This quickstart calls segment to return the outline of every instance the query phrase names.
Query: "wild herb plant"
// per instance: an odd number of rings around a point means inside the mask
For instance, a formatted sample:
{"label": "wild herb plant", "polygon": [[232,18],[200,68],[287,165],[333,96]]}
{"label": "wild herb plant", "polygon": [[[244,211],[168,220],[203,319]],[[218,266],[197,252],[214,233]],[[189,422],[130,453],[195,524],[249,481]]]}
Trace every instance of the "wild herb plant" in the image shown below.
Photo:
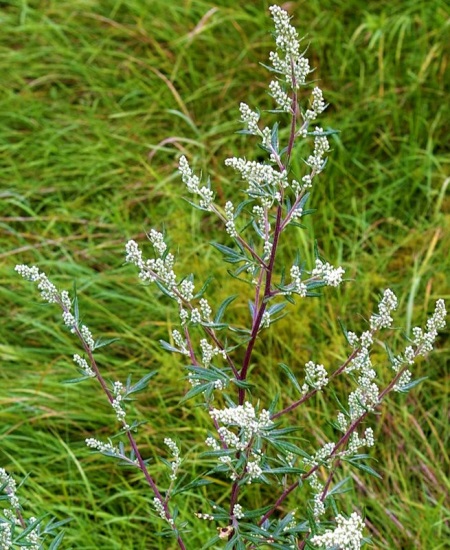
{"label": "wild herb plant", "polygon": [[15,479],[4,470],[6,469],[0,468],[0,502],[2,502],[2,512],[0,512],[0,550],[6,550],[13,548],[28,548],[31,550],[39,550],[43,547],[43,543],[48,540],[49,536],[53,538],[52,542],[48,546],[49,550],[55,550],[60,547],[64,534],[61,528],[67,521],[55,522],[51,519],[46,521],[45,516],[38,518],[31,516],[26,519],[17,493],[18,489]]}
{"label": "wild herb plant", "polygon": [[[254,349],[272,324],[301,306],[303,300],[318,296],[321,287],[337,287],[343,283],[344,269],[326,262],[315,245],[315,263],[309,266],[299,253],[291,266],[282,265],[279,252],[282,239],[288,239],[290,232],[303,230],[302,219],[314,212],[307,208],[308,198],[326,164],[331,130],[325,130],[315,123],[326,107],[321,88],[315,85],[304,107],[301,102],[312,72],[296,30],[291,26],[288,14],[276,5],[269,8],[274,21],[276,50],[270,54],[270,71],[275,75],[268,88],[276,108],[265,114],[276,121],[270,126],[260,124],[260,113],[243,103],[239,106],[245,134],[255,137],[266,161],[229,158],[225,162],[244,182],[241,199],[218,206],[209,181],[202,183],[184,156],[179,159],[179,171],[195,208],[218,217],[224,227],[227,240],[213,245],[235,269],[229,274],[243,283],[240,298],[250,305],[249,327],[236,326],[229,321],[229,307],[237,296],[227,297],[221,304],[211,305],[207,297],[209,280],[196,288],[193,273],[181,276],[175,272],[175,261],[163,234],[152,228],[148,234],[154,256],[148,259],[133,239],[126,244],[126,262],[136,265],[141,282],[155,285],[179,310],[179,325],[161,345],[164,350],[184,357],[188,391],[179,397],[195,405],[202,404],[210,418],[210,430],[197,461],[209,468],[197,479],[187,481],[181,472],[183,446],[168,437],[164,440],[171,459],[160,458],[169,470],[169,483],[154,478],[149,472],[147,459],[140,451],[138,441],[139,423],[128,418],[126,406],[135,393],[147,389],[154,372],[147,374],[138,383],[114,381],[109,383],[96,364],[95,351],[109,342],[96,338],[81,320],[76,296],[60,290],[35,266],[18,265],[15,270],[26,279],[36,283],[43,299],[60,307],[64,324],[80,341],[84,354],[72,357],[80,374],[77,383],[93,379],[100,385],[114,411],[120,431],[104,442],[92,437],[86,440],[87,447],[141,471],[151,491],[155,512],[166,525],[161,533],[177,541],[168,543],[182,549],[192,548],[190,541],[191,518],[178,515],[177,502],[186,491],[200,490],[213,478],[230,483],[226,505],[212,501],[195,516],[213,524],[211,537],[204,546],[231,549],[280,548],[321,548],[358,549],[368,540],[364,536],[364,520],[361,510],[341,510],[339,495],[347,490],[346,479],[339,478],[342,470],[352,467],[375,476],[366,450],[374,445],[374,432],[367,423],[391,392],[407,392],[421,380],[413,380],[410,368],[418,357],[431,353],[438,331],[444,327],[446,312],[443,300],[438,300],[424,330],[415,326],[405,348],[394,353],[386,343],[386,358],[392,373],[389,380],[381,381],[372,361],[374,343],[391,334],[398,300],[390,288],[382,292],[376,313],[371,314],[365,331],[359,334],[343,329],[349,348],[343,363],[326,368],[312,359],[306,363],[300,382],[292,368],[282,362],[279,373],[289,381],[299,398],[281,408],[277,396],[265,403],[266,393],[252,383],[252,373],[265,367],[255,363]],[[293,413],[320,391],[338,410],[333,425],[335,437],[326,443],[306,442],[300,426],[292,425]],[[258,509],[247,509],[244,502],[256,483],[270,488]],[[339,376],[352,388],[344,404],[328,386]],[[298,174],[292,159],[307,145],[313,150],[303,161],[303,169]],[[288,509],[294,490],[298,503],[294,509]],[[14,544],[5,542],[4,549]]]}

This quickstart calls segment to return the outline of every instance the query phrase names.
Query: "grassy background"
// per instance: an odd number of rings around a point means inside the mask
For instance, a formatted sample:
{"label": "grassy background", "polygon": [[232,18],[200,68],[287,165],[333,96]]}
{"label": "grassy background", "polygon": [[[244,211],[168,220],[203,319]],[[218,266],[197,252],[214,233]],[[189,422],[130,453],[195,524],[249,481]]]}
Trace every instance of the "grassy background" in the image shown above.
{"label": "grassy background", "polygon": [[[168,543],[156,537],[149,495],[137,473],[122,470],[103,457],[89,455],[82,440],[91,435],[106,439],[114,429],[112,413],[95,387],[61,385],[73,372],[70,356],[78,350],[72,337],[60,326],[56,309],[40,304],[36,292],[12,273],[15,263],[36,263],[58,284],[69,288],[76,279],[84,320],[96,334],[121,340],[98,356],[102,368],[114,379],[158,368],[161,373],[135,406],[138,419],[150,419],[139,434],[144,454],[157,457],[168,432],[182,442],[187,475],[196,473],[195,452],[205,438],[205,415],[199,410],[179,403],[182,366],[156,345],[177,318],[174,309],[150,289],[139,286],[133,268],[123,266],[123,244],[130,237],[145,243],[145,229],[165,227],[179,259],[179,273],[194,272],[199,282],[212,272],[216,279],[211,297],[218,301],[231,293],[246,291],[224,277],[225,271],[208,241],[222,238],[216,221],[193,212],[182,199],[181,184],[174,171],[180,151],[188,155],[196,169],[210,174],[221,201],[236,196],[236,182],[222,164],[225,157],[240,153],[252,157],[252,144],[236,134],[239,101],[268,108],[266,88],[270,75],[258,64],[265,61],[272,46],[267,2],[132,0],[21,0],[0,2],[1,47],[0,118],[0,300],[3,316],[0,344],[0,464],[20,479],[30,473],[23,490],[35,515],[45,512],[73,519],[67,528],[66,548],[165,549]],[[316,301],[309,301],[285,323],[275,325],[255,355],[255,377],[266,387],[282,391],[282,402],[289,403],[292,396],[276,372],[281,359],[298,371],[310,356],[332,368],[346,355],[336,321],[341,317],[354,331],[363,328],[360,315],[369,315],[380,291],[389,286],[400,296],[399,327],[423,323],[437,297],[449,298],[449,239],[448,63],[449,9],[445,0],[359,1],[310,0],[287,2],[295,24],[311,43],[309,54],[330,105],[321,124],[339,129],[326,172],[313,192],[312,203],[318,210],[306,232],[292,233],[286,251],[296,245],[310,255],[312,239],[316,238],[324,255],[333,263],[341,262],[355,282]],[[346,509],[364,506],[375,548],[444,549],[449,535],[448,424],[449,354],[443,334],[436,352],[416,369],[430,379],[406,397],[396,396],[383,410],[375,426],[378,444],[373,451],[383,481],[355,477],[355,489],[347,496]],[[314,442],[327,436],[325,421],[336,413],[320,400],[297,417]],[[200,548],[210,526],[192,519],[192,511],[202,507],[206,493],[176,503],[194,525],[189,548]],[[245,324],[247,314],[244,297],[233,313]],[[164,476],[155,460],[150,469],[158,477]],[[226,486],[211,488],[216,497]]]}

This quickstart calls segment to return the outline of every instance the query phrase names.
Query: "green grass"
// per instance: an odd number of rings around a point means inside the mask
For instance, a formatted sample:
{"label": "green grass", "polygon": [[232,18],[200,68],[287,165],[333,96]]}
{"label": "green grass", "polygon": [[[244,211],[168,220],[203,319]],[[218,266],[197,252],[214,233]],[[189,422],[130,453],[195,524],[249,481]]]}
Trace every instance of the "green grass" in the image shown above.
{"label": "green grass", "polygon": [[[72,337],[60,326],[56,309],[41,304],[36,293],[13,273],[15,263],[37,263],[57,284],[70,288],[76,280],[84,320],[96,334],[121,339],[98,357],[102,368],[113,379],[132,372],[136,378],[157,367],[160,374],[135,405],[138,419],[149,419],[138,435],[145,455],[157,459],[168,431],[182,442],[187,475],[196,473],[195,452],[205,437],[207,422],[203,411],[181,403],[183,367],[156,344],[176,320],[176,310],[151,289],[139,287],[134,269],[123,266],[125,240],[132,237],[144,244],[146,229],[164,227],[179,258],[179,273],[195,272],[197,282],[214,273],[213,293],[217,300],[244,289],[229,281],[209,240],[222,238],[217,221],[193,212],[183,200],[182,184],[174,172],[180,151],[189,156],[195,169],[210,175],[221,202],[236,195],[236,181],[223,164],[224,158],[239,153],[252,156],[252,142],[236,134],[239,102],[270,107],[265,90],[270,76],[258,63],[265,62],[272,46],[267,2],[198,1],[175,2],[134,0],[120,1],[1,1],[0,86],[0,303],[4,314],[0,342],[0,464],[20,479],[30,474],[21,492],[28,498],[26,509],[73,520],[67,527],[66,548],[165,549],[168,543],[154,535],[160,526],[152,514],[149,494],[137,473],[125,471],[103,457],[89,454],[82,440],[91,435],[107,439],[113,428],[112,413],[95,387],[62,385],[73,373],[70,356],[78,350]],[[281,359],[296,369],[311,357],[333,368],[346,354],[337,323],[339,317],[355,331],[361,328],[382,289],[389,286],[400,296],[399,326],[422,324],[437,297],[449,298],[450,246],[448,119],[449,10],[446,1],[312,0],[289,3],[297,29],[310,40],[309,53],[329,105],[322,124],[338,129],[328,167],[313,192],[312,203],[318,210],[305,232],[293,233],[285,257],[297,246],[310,255],[314,237],[330,262],[343,263],[354,282],[313,302],[271,329],[268,339],[256,350],[254,374],[264,387],[282,391],[282,402],[290,402],[290,393],[276,371]],[[447,334],[441,337],[437,351],[417,367],[417,374],[430,378],[406,397],[395,396],[378,418],[374,453],[383,481],[357,476],[345,505],[364,507],[375,549],[444,549],[449,535],[448,428],[446,413],[449,387]],[[308,433],[321,439],[327,434],[326,420],[334,416],[335,408],[318,399],[318,411],[303,409],[298,420]],[[195,524],[189,548],[200,548],[210,526],[195,520],[191,513],[201,507],[207,492],[178,501],[181,513]],[[242,323],[246,322],[246,299],[233,310]],[[158,477],[165,475],[155,459],[150,470]],[[227,490],[225,485],[211,488],[215,495]]]}

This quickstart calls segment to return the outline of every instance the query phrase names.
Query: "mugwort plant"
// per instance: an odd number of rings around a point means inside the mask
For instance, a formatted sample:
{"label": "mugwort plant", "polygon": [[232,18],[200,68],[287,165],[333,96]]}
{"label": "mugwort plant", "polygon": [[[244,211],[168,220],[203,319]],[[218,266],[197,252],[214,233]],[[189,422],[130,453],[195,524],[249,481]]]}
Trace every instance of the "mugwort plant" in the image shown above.
{"label": "mugwort plant", "polygon": [[17,493],[18,489],[16,482],[12,476],[7,473],[5,469],[0,468],[0,501],[2,501],[2,512],[0,512],[0,550],[7,550],[10,548],[21,548],[25,547],[31,550],[39,550],[43,547],[42,544],[49,536],[53,538],[52,543],[48,546],[49,550],[55,550],[60,547],[64,534],[61,528],[67,521],[56,522],[51,519],[45,522],[45,517],[37,518],[31,516],[26,519]]}
{"label": "mugwort plant", "polygon": [[[341,472],[353,467],[369,474],[376,474],[369,464],[368,449],[374,446],[374,431],[368,423],[391,392],[407,392],[421,380],[412,380],[412,368],[416,359],[431,353],[439,330],[445,326],[445,302],[439,299],[424,329],[416,327],[404,348],[394,353],[386,344],[386,361],[390,366],[390,380],[382,381],[373,363],[373,344],[392,334],[397,298],[390,289],[382,291],[376,312],[370,316],[365,330],[359,334],[344,330],[349,349],[342,364],[325,366],[309,359],[300,380],[288,364],[280,364],[280,373],[288,379],[298,397],[282,408],[275,397],[270,403],[252,382],[255,348],[264,338],[265,331],[289,311],[285,307],[316,296],[322,287],[339,287],[344,281],[345,270],[328,262],[317,252],[312,266],[298,254],[294,264],[286,266],[280,259],[280,244],[289,232],[302,229],[302,219],[313,213],[306,205],[328,160],[330,130],[324,130],[317,121],[327,106],[321,89],[316,85],[304,106],[300,100],[310,83],[311,68],[298,35],[287,13],[277,6],[269,8],[275,25],[275,49],[270,54],[270,68],[273,78],[267,89],[276,107],[264,116],[275,121],[267,127],[262,122],[260,112],[241,102],[240,110],[243,132],[255,140],[265,156],[265,161],[232,157],[224,161],[242,182],[241,198],[218,205],[210,181],[203,182],[183,155],[179,160],[179,172],[194,207],[221,220],[226,234],[225,242],[213,244],[225,261],[236,266],[231,275],[243,282],[251,313],[248,327],[237,327],[228,321],[229,306],[236,297],[229,297],[219,304],[212,304],[207,296],[209,285],[196,286],[193,274],[177,274],[174,258],[162,233],[152,228],[147,234],[153,249],[149,257],[133,239],[126,244],[125,261],[135,266],[142,283],[155,285],[179,309],[178,325],[161,344],[164,350],[181,356],[187,371],[187,392],[179,398],[205,406],[211,425],[198,461],[209,465],[204,476],[187,483],[182,475],[182,445],[168,436],[165,441],[170,459],[161,459],[169,469],[169,484],[163,487],[150,473],[138,443],[138,424],[127,415],[127,403],[133,394],[146,388],[154,372],[136,383],[116,381],[108,382],[96,363],[96,350],[105,343],[95,338],[88,327],[80,321],[77,298],[57,289],[36,266],[17,265],[16,272],[37,285],[43,299],[60,307],[63,323],[79,340],[83,353],[72,357],[82,382],[90,380],[99,384],[114,411],[120,432],[107,441],[88,438],[85,444],[93,450],[140,470],[151,492],[155,512],[163,522],[165,535],[173,537],[172,548],[189,549],[191,517],[182,517],[176,506],[184,491],[199,489],[215,478],[229,482],[226,502],[210,500],[207,508],[197,512],[196,517],[212,524],[210,537],[203,546],[233,550],[275,548],[359,550],[367,541],[361,509],[343,510],[338,496],[346,490]],[[334,437],[324,443],[311,442],[300,445],[293,413],[319,392],[338,410],[333,424]],[[257,509],[246,507],[247,497],[258,484],[271,489],[260,493],[266,499]],[[344,402],[329,388],[336,378],[344,378],[350,390]],[[311,148],[298,173],[292,161],[299,143]],[[289,509],[295,491],[297,506]],[[3,542],[4,549],[12,546],[11,542]],[[6,533],[5,522],[0,527]]]}

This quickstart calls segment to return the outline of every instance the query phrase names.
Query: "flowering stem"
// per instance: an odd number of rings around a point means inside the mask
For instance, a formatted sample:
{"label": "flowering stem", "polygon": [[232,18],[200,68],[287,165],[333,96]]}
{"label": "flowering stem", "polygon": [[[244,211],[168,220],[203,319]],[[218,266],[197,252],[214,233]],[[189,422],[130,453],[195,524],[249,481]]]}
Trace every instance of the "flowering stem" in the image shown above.
{"label": "flowering stem", "polygon": [[[261,525],[274,513],[277,508],[286,498],[291,492],[299,486],[300,482],[306,480],[320,468],[321,464],[316,464],[307,472],[301,475],[299,480],[295,482],[282,492],[274,504],[259,521],[258,524]],[[343,436],[338,441],[328,456],[328,458],[332,458],[345,444],[355,430],[367,416],[370,411],[364,411],[357,419],[352,422]],[[391,392],[402,375],[407,369],[407,367],[405,367],[399,371],[393,379],[379,395],[377,407],[381,405],[382,401],[387,394]],[[325,500],[331,481],[326,484],[324,492],[322,493],[321,500]],[[333,374],[336,375],[342,371],[351,359],[350,358]],[[335,471],[340,462],[339,460],[334,469]],[[272,417],[279,416],[279,413],[278,413]],[[302,548],[305,546],[301,546],[298,548]]]}
{"label": "flowering stem", "polygon": [[[284,409],[272,415],[271,419],[273,420],[295,409],[314,395],[320,390],[314,388],[300,399],[296,401]],[[352,353],[346,360],[335,372],[330,375],[330,379],[334,378],[344,371],[344,370],[348,365],[356,356],[359,352],[361,348],[356,348]]]}
{"label": "flowering stem", "polygon": [[[250,245],[238,234],[234,238],[243,246],[260,265],[263,269],[268,270],[268,265],[264,261]],[[227,221],[226,219],[213,203],[211,206],[211,210],[220,218],[222,222],[226,225]]]}
{"label": "flowering stem", "polygon": [[[255,319],[253,324],[250,341],[248,343],[245,354],[242,368],[239,374],[239,380],[244,381],[246,380],[248,370],[251,360],[252,354],[256,340],[261,324],[263,316],[267,306],[267,301],[270,296],[272,279],[276,252],[281,232],[281,222],[282,208],[280,204],[277,209],[277,215],[272,247],[268,268],[266,273],[264,294]],[[245,388],[239,388],[239,404],[242,405],[245,399]]]}
{"label": "flowering stem", "polygon": [[[187,550],[173,523],[167,502],[163,498],[150,474],[140,453],[136,442],[131,432],[126,424],[125,419],[121,422],[126,430],[126,435],[136,457],[139,468],[142,472],[148,484],[151,488],[156,498],[158,498],[164,508],[165,518],[176,534],[177,542],[180,550]],[[105,381],[102,376],[96,362],[91,349],[85,341],[82,334],[77,325],[73,325],[72,329],[74,333],[80,341],[89,359],[90,366],[95,373],[97,379],[112,406],[114,398],[107,386]],[[65,313],[69,313],[68,308],[64,305],[59,297],[57,297],[57,303]]]}

